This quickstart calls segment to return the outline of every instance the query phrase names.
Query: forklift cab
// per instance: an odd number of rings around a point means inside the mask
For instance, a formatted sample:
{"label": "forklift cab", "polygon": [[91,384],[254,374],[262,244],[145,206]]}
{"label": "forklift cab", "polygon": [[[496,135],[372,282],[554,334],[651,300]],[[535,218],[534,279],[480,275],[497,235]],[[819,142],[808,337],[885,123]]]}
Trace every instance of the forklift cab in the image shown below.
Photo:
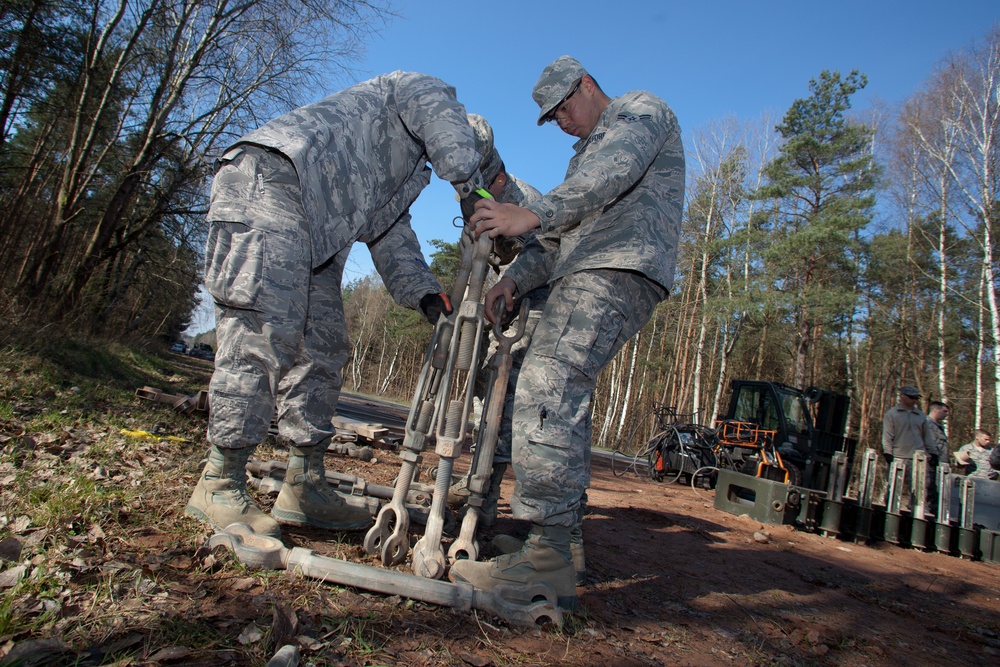
{"label": "forklift cab", "polygon": [[[776,432],[775,445],[784,457],[787,450],[793,449],[800,452],[803,457],[808,454],[808,440],[812,429],[811,418],[805,401],[801,392],[777,383],[759,382],[736,382],[734,384],[732,401],[734,405],[726,419],[753,423],[764,429]],[[789,450],[788,455],[795,455]]]}
{"label": "forklift cab", "polygon": [[853,456],[856,441],[843,437],[849,410],[849,401],[847,396],[813,387],[803,391],[783,384],[763,381],[733,380],[730,404],[724,419],[752,423],[764,429],[776,432],[774,446],[787,464],[792,464],[802,472],[803,485],[812,488],[825,488],[832,455],[838,451],[846,451],[849,461]]}

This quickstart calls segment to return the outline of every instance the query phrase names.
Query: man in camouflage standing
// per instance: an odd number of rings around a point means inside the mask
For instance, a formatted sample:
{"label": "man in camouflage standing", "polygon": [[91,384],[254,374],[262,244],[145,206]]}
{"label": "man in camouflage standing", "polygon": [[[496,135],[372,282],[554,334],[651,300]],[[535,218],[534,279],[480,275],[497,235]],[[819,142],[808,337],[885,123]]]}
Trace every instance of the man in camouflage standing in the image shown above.
{"label": "man in camouflage standing", "polygon": [[[366,510],[348,505],[325,481],[324,462],[349,347],[340,286],[346,259],[355,240],[367,243],[376,267],[397,304],[418,309],[432,322],[449,306],[436,279],[429,272],[410,224],[409,207],[430,180],[429,161],[438,177],[450,181],[464,198],[483,186],[474,134],[452,87],[428,75],[398,71],[363,82],[273,120],[238,140],[219,160],[212,188],[204,283],[216,304],[218,352],[210,387],[209,456],[185,512],[220,529],[238,520],[248,523],[258,533],[278,537],[281,523],[345,530],[364,529],[372,522]],[[244,465],[266,434],[277,404],[278,437],[290,446],[284,485],[269,517],[247,496]]]}
{"label": "man in camouflage standing", "polygon": [[928,407],[926,425],[928,432],[926,448],[928,456],[927,461],[927,505],[931,512],[936,515],[939,497],[939,490],[937,484],[937,469],[941,463],[947,464],[949,460],[949,454],[948,441],[943,422],[950,415],[950,406],[941,401],[931,401]]}
{"label": "man in camouflage standing", "polygon": [[486,313],[492,318],[494,301],[501,297],[510,310],[516,297],[548,282],[552,289],[524,360],[516,390],[513,424],[513,465],[517,481],[512,506],[515,517],[530,520],[532,527],[521,551],[486,562],[458,561],[449,576],[487,590],[503,584],[546,583],[555,588],[561,607],[575,609],[577,599],[570,546],[574,527],[580,526],[583,496],[589,484],[591,433],[591,400],[598,373],[650,318],[658,302],[666,298],[673,281],[684,194],[684,158],[679,125],[673,112],[661,99],[645,91],[634,91],[611,100],[578,61],[564,55],[545,67],[531,94],[540,107],[539,125],[554,120],[563,131],[578,138],[564,182],[535,202],[520,206],[495,202],[477,202],[473,220],[480,234],[515,236],[539,227],[537,239],[529,243],[486,298]]}

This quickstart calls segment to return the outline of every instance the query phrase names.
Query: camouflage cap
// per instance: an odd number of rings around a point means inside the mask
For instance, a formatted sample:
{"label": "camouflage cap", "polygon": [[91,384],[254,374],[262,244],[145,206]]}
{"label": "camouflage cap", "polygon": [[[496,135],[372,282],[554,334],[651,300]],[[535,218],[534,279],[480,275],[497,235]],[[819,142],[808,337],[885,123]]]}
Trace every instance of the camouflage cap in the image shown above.
{"label": "camouflage cap", "polygon": [[467,118],[474,131],[476,144],[476,151],[481,155],[480,169],[485,185],[489,187],[497,176],[504,168],[503,163],[494,145],[494,136],[492,128],[486,119],[478,114],[470,113]]}
{"label": "camouflage cap", "polygon": [[920,390],[916,387],[911,385],[904,385],[899,388],[899,393],[908,396],[912,398],[920,398],[921,396]]}
{"label": "camouflage cap", "polygon": [[554,110],[570,91],[575,83],[588,73],[577,60],[569,56],[561,56],[547,66],[543,71],[532,91],[533,98],[540,107],[540,114],[538,120],[538,125],[544,124],[546,116]]}

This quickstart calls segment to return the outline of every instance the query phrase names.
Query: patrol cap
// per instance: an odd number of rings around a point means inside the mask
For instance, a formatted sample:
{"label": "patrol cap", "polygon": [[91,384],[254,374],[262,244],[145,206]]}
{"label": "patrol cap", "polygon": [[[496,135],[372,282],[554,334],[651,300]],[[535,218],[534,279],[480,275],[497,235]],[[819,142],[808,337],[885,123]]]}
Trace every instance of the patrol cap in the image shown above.
{"label": "patrol cap", "polygon": [[545,117],[555,109],[569,93],[575,83],[588,73],[577,60],[569,56],[562,56],[546,66],[533,89],[532,96],[541,109],[537,124],[542,125],[545,121]]}
{"label": "patrol cap", "polygon": [[495,147],[493,130],[487,120],[479,114],[469,113],[468,118],[469,124],[474,130],[476,146],[476,150],[481,157],[480,168],[486,187],[490,186],[499,173],[504,169],[503,163]]}
{"label": "patrol cap", "polygon": [[899,388],[899,393],[908,396],[912,398],[920,398],[921,394],[918,388],[914,386],[910,385],[905,385]]}

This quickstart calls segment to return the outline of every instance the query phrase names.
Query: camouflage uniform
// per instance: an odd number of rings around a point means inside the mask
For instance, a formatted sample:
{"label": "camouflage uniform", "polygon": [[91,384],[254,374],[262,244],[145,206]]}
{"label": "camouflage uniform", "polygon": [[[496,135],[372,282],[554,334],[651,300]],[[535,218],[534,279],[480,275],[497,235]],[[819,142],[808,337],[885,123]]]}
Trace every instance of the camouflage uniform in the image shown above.
{"label": "camouflage uniform", "polygon": [[965,465],[966,476],[977,478],[986,479],[995,479],[989,475],[992,471],[990,463],[990,458],[993,448],[985,448],[979,447],[975,442],[971,442],[962,446],[957,452],[968,456],[972,463]]}
{"label": "camouflage uniform", "polygon": [[577,142],[564,182],[535,202],[524,205],[542,221],[538,237],[527,245],[505,274],[516,283],[519,295],[549,283],[551,290],[525,358],[517,384],[513,422],[513,461],[517,482],[512,506],[515,516],[539,525],[574,527],[578,524],[583,495],[588,486],[591,437],[591,399],[598,373],[645,323],[672,286],[684,194],[684,157],[677,117],[663,101],[648,92],[636,91],[611,100],[590,136]]}
{"label": "camouflage uniform", "polygon": [[454,89],[433,76],[395,71],[351,87],[275,119],[240,139],[220,160],[212,189],[205,271],[206,285],[216,304],[218,352],[210,390],[209,442],[223,449],[253,446],[264,439],[277,399],[279,436],[299,445],[314,445],[329,438],[349,347],[340,286],[345,261],[355,240],[368,244],[375,265],[398,304],[415,309],[423,295],[442,291],[427,267],[409,222],[408,208],[430,179],[429,160],[439,177],[457,184],[478,176],[479,157],[464,107],[457,101]]}
{"label": "camouflage uniform", "polygon": [[928,417],[927,422],[927,441],[924,445],[929,456],[937,456],[941,462],[947,462],[949,457],[948,440],[942,424]]}
{"label": "camouflage uniform", "polygon": [[926,432],[925,447],[928,455],[926,484],[927,492],[927,505],[936,514],[939,498],[939,491],[937,483],[937,467],[943,463],[947,464],[949,460],[948,440],[942,424],[929,417],[926,423]]}
{"label": "camouflage uniform", "polygon": [[[529,302],[523,336],[511,346],[512,365],[509,373],[508,388],[505,398],[494,458],[495,463],[511,463],[512,419],[514,404],[514,392],[526,352],[534,331],[540,318],[549,293],[549,285],[543,285],[532,290],[516,301],[513,312],[517,313],[523,299]],[[508,181],[498,201],[523,205],[540,199],[542,195],[537,189],[508,173]],[[514,241],[504,249],[505,253],[516,255],[524,245],[535,237],[534,233],[530,232],[524,235],[510,239],[499,237],[495,240],[501,243]],[[499,348],[497,341],[492,340],[487,356],[487,364]]]}

